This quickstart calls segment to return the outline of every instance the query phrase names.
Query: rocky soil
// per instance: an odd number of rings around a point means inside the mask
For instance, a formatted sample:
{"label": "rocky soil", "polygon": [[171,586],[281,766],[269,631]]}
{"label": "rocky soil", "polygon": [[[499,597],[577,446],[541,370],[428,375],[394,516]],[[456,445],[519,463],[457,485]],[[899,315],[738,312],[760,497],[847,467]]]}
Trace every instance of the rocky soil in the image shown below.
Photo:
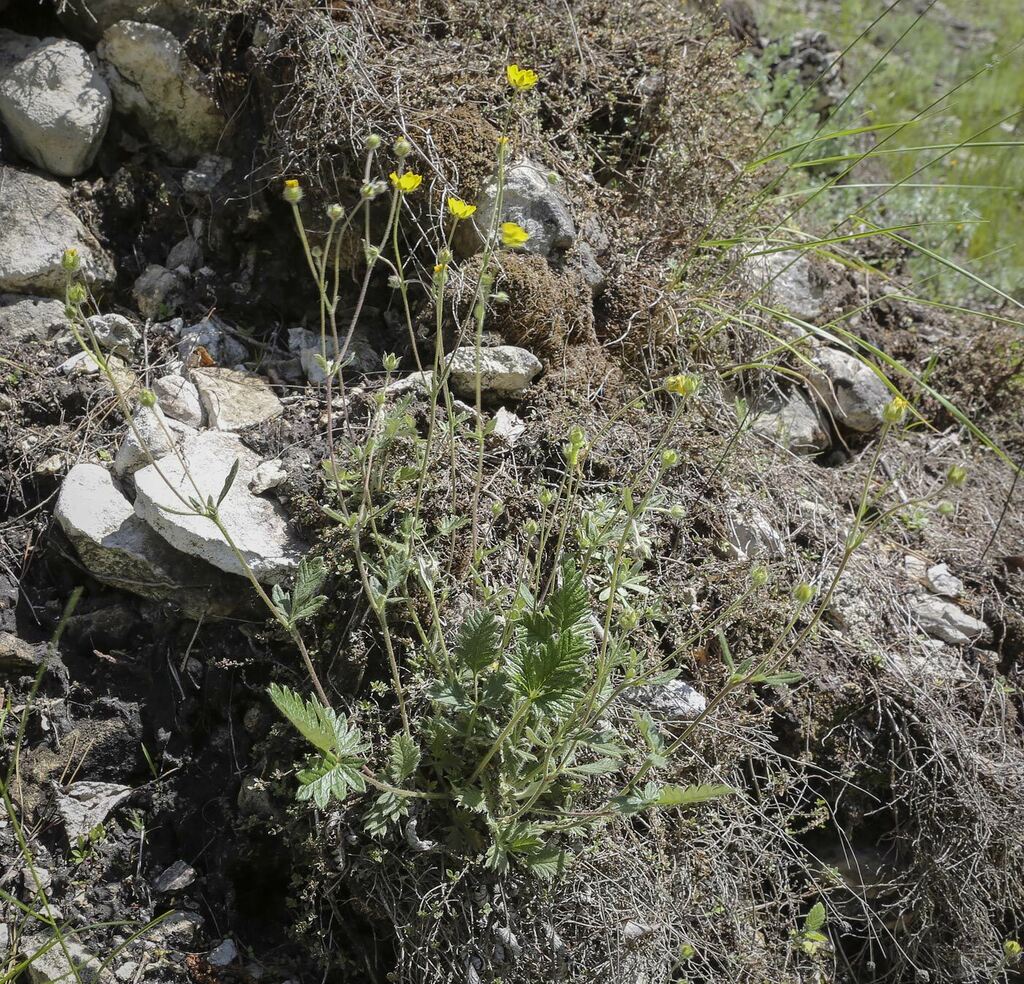
{"label": "rocky soil", "polygon": [[[260,607],[254,586],[287,585],[304,554],[338,548],[319,508],[327,397],[313,293],[273,165],[269,117],[260,121],[224,77],[249,65],[262,101],[275,80],[256,71],[259,34],[220,19],[218,36],[190,3],[76,0],[59,5],[0,3],[0,683],[6,819],[0,819],[0,972],[40,984],[65,979],[120,982],[386,980],[457,980],[766,980],[764,927],[742,921],[704,970],[683,970],[689,905],[758,906],[704,869],[700,894],[679,827],[629,825],[620,838],[653,876],[611,911],[585,901],[608,880],[600,865],[570,877],[576,911],[518,884],[521,925],[493,914],[509,883],[489,877],[471,885],[431,961],[408,956],[430,933],[413,929],[416,893],[387,909],[363,839],[295,807],[289,743],[265,694],[269,682],[294,676],[297,657]],[[868,269],[793,250],[767,252],[684,285],[670,343],[660,334],[669,307],[660,286],[680,245],[660,231],[649,281],[615,236],[611,179],[576,178],[522,153],[508,171],[501,214],[531,235],[506,272],[512,303],[494,318],[479,359],[470,343],[453,353],[450,379],[456,413],[475,421],[477,386],[487,427],[488,475],[517,531],[571,424],[609,421],[632,396],[679,368],[679,350],[707,379],[699,407],[676,436],[687,467],[671,491],[687,508],[687,525],[658,527],[659,558],[646,567],[676,617],[707,623],[757,562],[812,583],[838,556],[894,390],[842,331],[854,331],[934,384],[910,387],[921,419],[882,455],[881,478],[906,515],[861,551],[798,662],[806,683],[770,686],[730,724],[722,759],[757,800],[762,759],[734,748],[755,734],[792,773],[793,830],[780,810],[765,841],[799,841],[821,883],[848,887],[864,910],[830,907],[837,957],[821,975],[787,980],[976,980],[962,966],[935,974],[950,952],[926,939],[947,882],[975,877],[954,852],[934,871],[941,831],[967,817],[954,842],[985,841],[975,863],[991,912],[972,896],[970,918],[950,934],[1011,937],[1019,930],[1021,841],[1024,521],[1011,465],[1021,454],[1020,391],[995,387],[992,349],[973,343],[990,325],[898,300]],[[415,366],[396,292],[375,281],[355,329],[335,414],[362,422],[380,402],[410,398],[410,416],[422,427],[432,370]],[[367,700],[384,673],[350,567],[341,559],[330,588],[338,609],[319,628],[319,656],[344,700]],[[713,635],[686,655],[681,678],[647,693],[642,706],[666,722],[690,722],[707,709],[720,658]],[[630,455],[652,442],[644,414],[624,414],[590,480],[596,493],[619,488]],[[87,328],[108,359],[109,376],[77,342],[64,307],[69,247],[97,303]],[[710,332],[702,307],[713,285],[723,298],[757,296],[756,331]],[[818,79],[826,40],[807,33],[782,69],[822,85],[816,113],[838,98],[839,75]],[[972,478],[952,520],[914,513],[914,502],[963,464]],[[452,248],[470,263],[498,205],[493,173],[479,172],[478,216]],[[745,612],[736,646],[762,646],[782,607]],[[177,510],[179,496],[216,499],[232,543],[206,519]],[[755,858],[757,837],[724,826],[713,838]],[[398,858],[433,850],[411,822],[394,849]],[[783,344],[802,354],[796,369],[757,375]],[[743,877],[770,895],[783,877],[750,863]],[[979,800],[958,815],[947,799],[972,782]],[[986,447],[940,391],[995,437]],[[819,883],[806,881],[787,918],[796,920]],[[754,969],[733,977],[730,946]],[[944,791],[933,801],[903,771]],[[814,804],[822,823],[797,832]],[[820,326],[856,310],[839,332]],[[398,353],[397,372],[382,369],[385,353]]]}

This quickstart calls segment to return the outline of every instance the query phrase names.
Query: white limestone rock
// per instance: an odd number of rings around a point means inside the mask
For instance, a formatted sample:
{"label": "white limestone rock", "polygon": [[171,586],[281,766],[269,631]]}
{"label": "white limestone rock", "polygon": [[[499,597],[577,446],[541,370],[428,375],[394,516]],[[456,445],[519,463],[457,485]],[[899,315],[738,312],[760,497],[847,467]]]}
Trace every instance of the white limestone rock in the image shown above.
{"label": "white limestone rock", "polygon": [[245,575],[245,568],[212,521],[204,516],[177,514],[184,509],[176,491],[186,499],[219,499],[235,461],[240,462],[237,475],[219,506],[220,517],[243,559],[259,580],[270,583],[280,580],[296,567],[305,547],[290,528],[286,515],[276,502],[253,494],[248,486],[261,460],[235,434],[206,430],[185,440],[180,451],[185,467],[176,455],[168,455],[158,462],[163,478],[152,465],[135,472],[136,513],[175,548],[231,574]]}
{"label": "white limestone rock", "polygon": [[73,41],[49,37],[41,39],[0,29],[0,116],[18,153],[33,164],[57,177],[76,177],[93,163],[107,129],[112,109],[112,100],[108,86],[85,49]]}
{"label": "white limestone rock", "polygon": [[153,390],[158,400],[158,404],[166,416],[194,428],[203,426],[204,414],[197,387],[189,380],[182,376],[173,374],[162,377],[154,382]]}
{"label": "white limestone rock", "polygon": [[765,440],[783,447],[797,454],[814,454],[827,450],[830,446],[830,434],[819,409],[802,390],[795,389],[782,396],[775,396],[762,400],[753,407],[752,431]]}
{"label": "white limestone rock", "polygon": [[59,331],[66,328],[65,305],[58,299],[15,294],[0,294],[0,339],[7,340],[19,345],[34,341],[46,341]]}
{"label": "white limestone rock", "polygon": [[984,622],[972,617],[951,601],[932,595],[915,596],[911,601],[911,614],[916,623],[927,635],[953,645],[967,645],[989,635],[988,627]]}
{"label": "white limestone rock", "polygon": [[106,30],[97,50],[118,111],[134,118],[151,139],[172,162],[180,164],[215,149],[225,125],[225,120],[212,95],[209,83],[188,59],[180,42],[167,30],[156,25],[123,19]]}
{"label": "white limestone rock", "polygon": [[247,588],[201,565],[192,558],[173,550],[138,516],[107,470],[98,464],[80,463],[73,467],[62,483],[55,510],[55,518],[75,548],[84,567],[101,582],[151,599],[171,601],[191,617],[226,614],[238,608]]}
{"label": "white limestone rock", "polygon": [[[542,368],[540,360],[527,350],[513,346],[504,345],[480,350],[480,374],[482,394],[487,397],[515,398],[523,395]],[[475,395],[476,379],[476,352],[472,346],[465,346],[456,350],[450,357],[450,384],[455,392],[467,399]]]}
{"label": "white limestone rock", "polygon": [[210,427],[222,431],[236,431],[276,417],[283,413],[283,406],[270,385],[263,377],[248,372],[216,368],[195,369],[190,376],[196,387]]}
{"label": "white limestone rock", "polygon": [[81,266],[81,275],[89,284],[102,284],[113,280],[114,270],[112,260],[71,209],[67,192],[57,181],[14,168],[0,166],[0,292],[55,295],[63,295],[67,275],[60,264],[66,248],[77,248]]}
{"label": "white limestone rock", "polygon": [[891,394],[881,379],[869,366],[852,354],[831,347],[822,347],[812,357],[815,368],[808,372],[808,383],[812,391],[832,415],[837,423],[857,432],[868,433],[883,425],[883,408],[891,398]]}

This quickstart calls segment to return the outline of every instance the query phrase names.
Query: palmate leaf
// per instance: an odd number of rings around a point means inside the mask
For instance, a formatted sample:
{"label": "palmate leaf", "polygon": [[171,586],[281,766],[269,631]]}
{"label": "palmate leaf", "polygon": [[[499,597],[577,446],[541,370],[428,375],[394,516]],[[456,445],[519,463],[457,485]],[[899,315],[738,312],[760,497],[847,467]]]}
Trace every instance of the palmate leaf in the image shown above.
{"label": "palmate leaf", "polygon": [[315,697],[305,699],[295,691],[277,684],[272,684],[268,692],[273,702],[279,711],[315,748],[324,753],[332,751],[335,745],[335,729],[336,717],[332,709],[327,708]]}
{"label": "palmate leaf", "polygon": [[493,614],[485,610],[480,610],[469,615],[462,625],[454,651],[457,661],[477,675],[500,657],[499,645],[501,632],[501,626]]}
{"label": "palmate leaf", "polygon": [[340,802],[347,798],[350,789],[360,792],[365,791],[365,782],[357,767],[348,762],[340,762],[328,756],[322,756],[298,773],[300,786],[295,797],[301,801],[311,800],[321,809],[325,809],[332,797]]}
{"label": "palmate leaf", "polygon": [[413,740],[403,732],[399,732],[391,739],[388,772],[390,778],[393,783],[400,784],[413,775],[419,765],[421,755],[420,750]]}

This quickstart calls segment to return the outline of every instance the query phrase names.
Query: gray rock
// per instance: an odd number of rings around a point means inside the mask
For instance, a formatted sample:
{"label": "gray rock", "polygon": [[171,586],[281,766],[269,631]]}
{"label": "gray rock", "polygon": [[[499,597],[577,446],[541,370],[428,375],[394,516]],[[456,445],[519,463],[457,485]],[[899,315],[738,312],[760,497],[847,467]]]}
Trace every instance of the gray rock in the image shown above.
{"label": "gray rock", "polygon": [[234,367],[248,358],[248,352],[244,345],[233,338],[223,323],[215,317],[211,316],[181,330],[178,346],[179,357],[186,362],[190,360],[201,345],[218,366]]}
{"label": "gray rock", "polygon": [[75,42],[56,38],[41,39],[0,30],[0,119],[6,127],[15,148],[22,157],[51,174],[62,177],[74,177],[86,170],[95,158],[108,126],[112,105],[109,88],[85,50]]}
{"label": "gray rock", "polygon": [[0,632],[0,670],[7,673],[35,672],[45,657],[45,646],[34,646],[20,639],[17,635],[5,630]]}
{"label": "gray rock", "polygon": [[857,432],[870,432],[882,425],[882,412],[891,397],[889,390],[876,373],[856,356],[834,348],[822,347],[812,357],[815,368],[807,373],[808,383],[812,391],[830,412],[837,423]]}
{"label": "gray rock", "polygon": [[930,566],[926,573],[926,583],[929,590],[938,595],[953,598],[961,596],[964,590],[963,582],[950,571],[947,564],[943,563]]}
{"label": "gray rock", "polygon": [[778,531],[773,527],[759,510],[746,504],[733,503],[727,516],[726,546],[731,557],[737,560],[747,561],[759,558],[775,558],[783,556],[784,548],[782,539]]}
{"label": "gray rock", "polygon": [[182,442],[187,433],[196,433],[192,428],[186,428],[179,422],[170,422],[158,405],[151,408],[141,407],[137,410],[119,448],[113,464],[113,472],[120,478],[130,477],[140,468],[149,464],[151,460],[160,458]]}
{"label": "gray rock", "polygon": [[156,380],[153,385],[153,390],[158,400],[158,404],[166,416],[194,428],[202,427],[204,420],[204,415],[198,391],[191,381],[179,375],[168,375]]}
{"label": "gray rock", "polygon": [[221,519],[242,557],[257,578],[265,582],[276,582],[296,567],[305,548],[289,527],[286,515],[276,502],[254,495],[249,488],[249,483],[261,460],[235,434],[207,431],[186,439],[180,451],[185,467],[176,455],[169,455],[158,462],[163,478],[154,466],[148,466],[135,473],[136,493],[135,512],[177,549],[232,574],[246,575],[245,568],[211,520],[202,516],[174,514],[167,510],[182,510],[182,505],[172,488],[186,498],[217,499],[221,494],[229,472],[237,458],[240,465],[235,479],[219,508]]}
{"label": "gray rock", "polygon": [[0,271],[0,292],[63,295],[67,278],[60,262],[67,248],[76,248],[81,262],[81,276],[90,284],[107,283],[113,279],[114,269],[111,259],[70,208],[68,194],[57,181],[8,167],[0,167]]}
{"label": "gray rock", "polygon": [[268,461],[262,462],[256,469],[249,483],[249,488],[254,494],[259,495],[276,488],[287,482],[288,475],[280,458]]}
{"label": "gray rock", "polygon": [[0,571],[0,633],[14,632],[16,625],[16,612],[20,598],[20,589],[17,580],[11,575]]}
{"label": "gray rock", "polygon": [[[526,349],[506,345],[480,350],[480,377],[483,396],[514,398],[522,395],[542,368],[540,360]],[[476,378],[476,350],[471,346],[465,346],[454,351],[450,358],[450,383],[454,391],[466,398],[475,396]]]}
{"label": "gray rock", "polygon": [[806,395],[803,391],[794,389],[783,396],[774,394],[761,400],[754,405],[751,430],[764,439],[799,454],[814,454],[828,449],[830,445],[829,432],[818,407]]}
{"label": "gray rock", "polygon": [[114,783],[83,781],[72,782],[66,789],[55,788],[55,806],[69,841],[72,845],[80,837],[86,836],[91,830],[104,821],[111,812],[133,793],[131,787]]}
{"label": "gray rock", "polygon": [[[314,332],[301,328],[289,329],[288,338],[289,351],[299,354],[302,367],[308,381],[316,386],[326,382],[326,374],[317,361],[321,353],[320,338]],[[350,340],[345,356],[345,368],[365,375],[371,373],[381,371],[381,358],[358,327]],[[329,338],[327,346],[328,359],[333,356],[333,339]]]}
{"label": "gray rock", "polygon": [[260,375],[229,369],[205,368],[192,371],[192,379],[196,387],[210,427],[222,431],[236,431],[276,417],[283,413],[283,406],[268,382]]}
{"label": "gray rock", "polygon": [[513,446],[526,430],[526,425],[520,418],[505,407],[500,407],[493,417],[494,425],[492,433],[496,438],[509,446]]}
{"label": "gray rock", "polygon": [[146,319],[159,320],[164,318],[183,301],[183,285],[178,276],[172,271],[161,265],[151,264],[136,280],[132,289],[132,294],[139,311]]}
{"label": "gray rock", "polygon": [[211,94],[208,82],[188,59],[179,41],[165,28],[123,19],[106,30],[97,50],[118,110],[134,118],[155,144],[175,163],[182,163],[214,149],[225,125],[225,120]]}
{"label": "gray rock", "polygon": [[58,16],[69,31],[90,41],[98,41],[105,31],[118,22],[124,20],[156,24],[169,30],[182,37],[187,34],[194,19],[189,0],[68,0],[58,6]]}
{"label": "gray rock", "polygon": [[813,324],[817,322],[825,311],[825,292],[827,280],[806,254],[793,249],[751,257],[746,262],[745,267],[748,278],[755,290],[760,292],[758,301],[770,307],[788,313],[801,320]]}
{"label": "gray rock", "polygon": [[0,299],[0,339],[9,340],[19,345],[34,341],[46,341],[53,335],[66,327],[65,305],[57,299],[14,294],[1,294]]}
{"label": "gray rock", "polygon": [[931,595],[915,596],[910,603],[912,616],[920,628],[931,637],[953,645],[966,645],[990,634],[988,626],[983,622],[969,615],[953,602]]}
{"label": "gray rock", "polygon": [[196,878],[196,871],[183,860],[177,860],[157,876],[153,883],[153,890],[160,895],[180,892],[194,883]]}
{"label": "gray rock", "polygon": [[571,269],[577,271],[589,288],[594,297],[599,296],[605,287],[606,275],[593,248],[587,242],[578,242],[568,258],[567,266]]}
{"label": "gray rock", "polygon": [[163,918],[153,927],[147,931],[146,938],[148,942],[160,947],[181,948],[188,947],[195,939],[203,924],[201,917],[195,913],[185,910],[174,910]]}
{"label": "gray rock", "polygon": [[55,936],[40,934],[29,936],[21,940],[21,950],[31,961],[27,969],[27,977],[31,984],[63,984],[80,981],[84,984],[99,984],[112,979],[112,975],[102,969],[102,961],[87,950],[73,937],[64,932],[61,943]]}
{"label": "gray rock", "polygon": [[238,959],[239,953],[238,948],[232,939],[225,939],[213,950],[207,955],[207,960],[212,966],[219,967],[226,967],[233,963]]}
{"label": "gray rock", "polygon": [[[507,168],[501,222],[517,222],[531,235],[521,251],[549,258],[572,247],[576,239],[576,227],[556,183],[549,181],[550,170],[529,160],[525,159]],[[457,247],[464,253],[476,252],[483,247],[485,237],[493,220],[498,188],[496,178],[492,178],[478,197],[478,211],[470,221],[460,223]]]}
{"label": "gray rock", "polygon": [[167,256],[166,267],[173,271],[183,266],[191,271],[201,266],[203,258],[202,249],[197,239],[192,236],[186,236],[172,247]]}
{"label": "gray rock", "polygon": [[707,705],[706,698],[691,686],[683,681],[673,680],[663,684],[631,688],[625,691],[623,696],[629,703],[647,710],[653,717],[669,720],[691,720],[703,713]]}
{"label": "gray rock", "polygon": [[62,484],[55,509],[55,518],[75,548],[84,566],[99,581],[150,599],[172,601],[191,617],[224,615],[236,610],[247,595],[247,586],[229,580],[173,549],[139,518],[106,469],[96,464],[82,463],[73,467]]}
{"label": "gray rock", "polygon": [[115,313],[92,316],[87,319],[88,325],[100,346],[104,349],[120,356],[129,357],[141,338],[141,334],[127,318]]}
{"label": "gray rock", "polygon": [[219,182],[225,177],[232,167],[231,159],[217,155],[209,154],[201,156],[196,165],[183,176],[182,183],[185,191],[194,195],[207,195],[213,192]]}

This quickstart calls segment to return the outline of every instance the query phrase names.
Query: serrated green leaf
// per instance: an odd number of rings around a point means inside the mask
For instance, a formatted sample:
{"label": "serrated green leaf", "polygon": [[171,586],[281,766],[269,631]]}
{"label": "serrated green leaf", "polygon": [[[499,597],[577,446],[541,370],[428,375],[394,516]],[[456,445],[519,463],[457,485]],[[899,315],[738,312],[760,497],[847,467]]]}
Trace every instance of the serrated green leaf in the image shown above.
{"label": "serrated green leaf", "polygon": [[805,917],[803,929],[806,934],[819,930],[825,925],[826,919],[826,911],[823,903],[818,901],[811,909]]}
{"label": "serrated green leaf", "polygon": [[594,762],[577,765],[566,771],[587,775],[605,775],[616,771],[620,768],[620,764],[615,759],[609,758],[603,758]]}
{"label": "serrated green leaf", "polygon": [[391,744],[388,771],[392,783],[399,784],[411,777],[418,767],[421,756],[420,750],[411,737],[401,732],[392,737]]}
{"label": "serrated green leaf", "polygon": [[331,752],[335,745],[335,719],[334,712],[327,708],[314,696],[305,701],[295,690],[272,683],[268,691],[273,702],[281,714],[318,750],[325,753]]}
{"label": "serrated green leaf", "polygon": [[546,881],[550,881],[564,870],[566,858],[565,852],[551,847],[546,847],[535,852],[525,855],[522,859],[524,865],[530,873]]}
{"label": "serrated green leaf", "polygon": [[454,654],[459,663],[475,674],[479,674],[498,659],[500,655],[498,647],[501,634],[501,626],[493,614],[484,609],[470,614],[463,623],[454,650]]}

